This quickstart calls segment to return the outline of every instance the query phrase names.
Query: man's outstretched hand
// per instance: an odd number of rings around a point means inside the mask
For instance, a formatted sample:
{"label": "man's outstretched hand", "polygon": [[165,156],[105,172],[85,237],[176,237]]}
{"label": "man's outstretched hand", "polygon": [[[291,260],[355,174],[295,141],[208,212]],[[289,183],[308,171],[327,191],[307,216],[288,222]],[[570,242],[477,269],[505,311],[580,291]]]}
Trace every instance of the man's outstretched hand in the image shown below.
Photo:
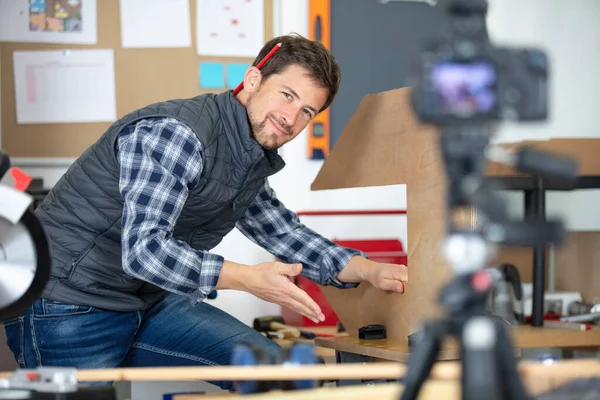
{"label": "man's outstretched hand", "polygon": [[369,260],[361,256],[356,256],[351,259],[343,270],[337,276],[340,281],[349,283],[354,282],[368,282],[374,287],[383,291],[395,292],[400,293],[404,293],[405,288],[404,283],[408,281],[408,275],[407,266],[396,264],[381,263]]}
{"label": "man's outstretched hand", "polygon": [[281,305],[309,318],[316,323],[325,321],[325,317],[319,305],[303,290],[290,281],[289,277],[298,276],[302,270],[302,264],[289,264],[278,262],[265,262],[252,267],[252,272],[247,278],[245,285],[248,292],[266,301]]}

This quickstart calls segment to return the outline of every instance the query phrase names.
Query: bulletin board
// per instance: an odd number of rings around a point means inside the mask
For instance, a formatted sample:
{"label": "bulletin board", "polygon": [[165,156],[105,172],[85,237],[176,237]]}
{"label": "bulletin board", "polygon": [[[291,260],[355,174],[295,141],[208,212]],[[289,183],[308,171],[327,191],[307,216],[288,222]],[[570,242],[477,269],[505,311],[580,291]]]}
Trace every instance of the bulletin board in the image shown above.
{"label": "bulletin board", "polygon": [[[12,55],[14,51],[81,49],[114,49],[117,119],[139,108],[152,103],[171,99],[192,97],[203,93],[223,91],[230,88],[217,90],[213,89],[207,90],[201,87],[199,81],[199,62],[251,63],[253,58],[230,57],[209,57],[199,56],[196,51],[195,0],[190,0],[191,30],[191,46],[186,48],[121,48],[121,41],[119,0],[98,0],[97,5],[98,44],[90,45],[0,42],[1,97],[2,127],[1,148],[12,157],[35,158],[76,158],[105,132],[112,122],[95,123],[17,124],[14,76]],[[265,43],[273,37],[273,0],[264,0]]]}

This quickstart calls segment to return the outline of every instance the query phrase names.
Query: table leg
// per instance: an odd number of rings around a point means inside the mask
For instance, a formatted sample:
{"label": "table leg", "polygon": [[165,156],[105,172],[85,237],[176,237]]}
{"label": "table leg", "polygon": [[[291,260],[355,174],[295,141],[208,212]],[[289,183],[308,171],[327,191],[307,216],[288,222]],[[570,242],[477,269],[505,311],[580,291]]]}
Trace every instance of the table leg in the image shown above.
{"label": "table leg", "polygon": [[[544,308],[545,275],[546,253],[546,244],[541,245],[535,245],[533,249],[534,253],[533,258],[533,289],[532,312],[532,318],[531,325],[540,327],[543,326]],[[545,220],[546,215],[545,190],[541,188],[525,191],[525,218],[540,220]]]}

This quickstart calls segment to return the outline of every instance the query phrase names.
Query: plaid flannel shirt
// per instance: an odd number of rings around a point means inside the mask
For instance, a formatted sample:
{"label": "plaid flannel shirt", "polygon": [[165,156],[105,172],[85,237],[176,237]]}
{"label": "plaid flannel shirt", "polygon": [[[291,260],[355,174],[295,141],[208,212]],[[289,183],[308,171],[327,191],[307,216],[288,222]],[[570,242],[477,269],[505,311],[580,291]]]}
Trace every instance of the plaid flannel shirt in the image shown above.
{"label": "plaid flannel shirt", "polygon": [[[124,271],[132,276],[152,283],[168,291],[190,296],[194,302],[202,301],[216,285],[224,260],[222,256],[206,251],[195,250],[186,243],[173,238],[173,230],[183,206],[190,192],[198,182],[202,172],[202,145],[190,128],[174,119],[168,118],[143,119],[125,130],[119,135],[116,152],[120,167],[119,188],[124,200],[122,224],[122,258]],[[366,255],[359,251],[341,247],[305,226],[299,220],[296,214],[283,206],[265,179],[265,184],[241,220],[236,224],[236,228],[248,238],[268,251],[283,262],[303,264],[302,275],[322,285],[331,285],[341,288],[355,287],[356,283],[341,283],[336,276],[354,255]]]}

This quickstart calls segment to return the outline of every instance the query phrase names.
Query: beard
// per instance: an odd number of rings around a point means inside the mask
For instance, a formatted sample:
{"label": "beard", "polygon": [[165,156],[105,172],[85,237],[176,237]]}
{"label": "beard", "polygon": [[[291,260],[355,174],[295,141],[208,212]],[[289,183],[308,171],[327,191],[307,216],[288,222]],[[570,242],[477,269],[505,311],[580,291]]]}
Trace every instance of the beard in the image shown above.
{"label": "beard", "polygon": [[277,122],[290,137],[292,133],[289,127],[283,124],[271,113],[267,113],[262,121],[259,121],[251,110],[252,109],[251,105],[254,94],[247,99],[247,110],[253,138],[264,148],[268,150],[275,150],[281,147],[286,141],[282,141],[278,134],[271,132],[267,129],[267,120],[270,119]]}

